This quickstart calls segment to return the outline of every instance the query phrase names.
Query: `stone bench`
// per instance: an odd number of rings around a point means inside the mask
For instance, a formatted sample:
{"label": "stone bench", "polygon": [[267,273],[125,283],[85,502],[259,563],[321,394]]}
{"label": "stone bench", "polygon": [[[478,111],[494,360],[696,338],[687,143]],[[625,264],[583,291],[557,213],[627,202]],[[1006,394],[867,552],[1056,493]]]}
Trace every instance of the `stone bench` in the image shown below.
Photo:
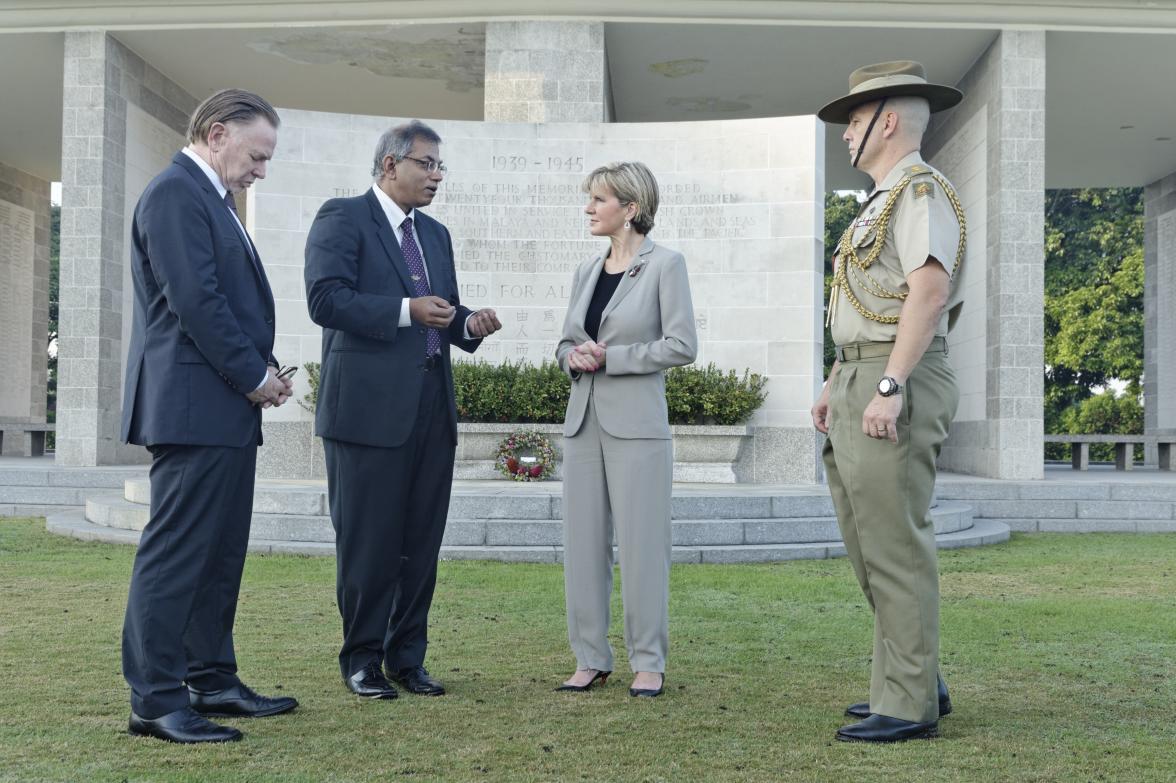
{"label": "stone bench", "polygon": [[1047,443],[1068,443],[1071,448],[1071,463],[1073,469],[1085,471],[1089,469],[1089,444],[1113,444],[1115,448],[1115,470],[1132,470],[1134,462],[1134,445],[1156,445],[1158,450],[1159,470],[1173,471],[1172,448],[1176,441],[1176,435],[1138,435],[1098,434],[1076,435],[1046,434],[1043,439]]}
{"label": "stone bench", "polygon": [[47,432],[55,432],[55,423],[39,423],[0,419],[0,454],[4,454],[3,446],[5,434],[17,433],[28,436],[27,444],[23,444],[19,447],[19,453],[24,456],[38,457],[43,455],[45,450],[45,437]]}

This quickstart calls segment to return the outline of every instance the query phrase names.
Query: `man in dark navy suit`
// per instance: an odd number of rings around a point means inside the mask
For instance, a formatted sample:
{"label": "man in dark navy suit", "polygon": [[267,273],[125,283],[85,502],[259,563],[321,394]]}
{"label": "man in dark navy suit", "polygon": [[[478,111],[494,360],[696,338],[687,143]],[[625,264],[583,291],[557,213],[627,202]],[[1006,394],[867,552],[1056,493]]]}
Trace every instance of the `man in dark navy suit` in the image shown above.
{"label": "man in dark navy suit", "polygon": [[258,254],[236,213],[233,196],[264,176],[276,144],[279,117],[261,97],[237,89],[214,93],[195,110],[188,129],[189,145],[147,186],[136,207],[131,234],[134,305],[124,397],[122,436],[126,442],[147,446],[151,453],[151,514],[135,558],[123,633],[123,672],[132,692],[129,732],[184,743],[240,740],[242,732],[209,721],[205,715],[260,717],[286,712],[298,706],[293,698],[268,698],[257,694],[237,678],[232,631],[251,518],[257,445],[261,443],[261,408],[280,405],[291,395],[291,382],[280,377],[272,352],[275,336],[273,297]]}
{"label": "man in dark navy suit", "polygon": [[483,338],[502,327],[493,310],[473,312],[460,304],[450,235],[445,226],[418,211],[431,203],[446,171],[439,156],[440,137],[425,124],[415,121],[388,130],[378,142],[373,165],[374,186],[361,196],[328,200],[319,212],[307,237],[305,275],[310,317],[324,328],[321,374],[316,414],[316,433],[323,438],[331,515],[336,535],[338,605],[342,618],[344,639],[338,662],[348,688],[361,697],[391,699],[398,694],[389,677],[414,694],[441,695],[445,688],[424,669],[428,613],[434,591],[438,557],[448,509],[457,433],[450,344],[472,353]]}

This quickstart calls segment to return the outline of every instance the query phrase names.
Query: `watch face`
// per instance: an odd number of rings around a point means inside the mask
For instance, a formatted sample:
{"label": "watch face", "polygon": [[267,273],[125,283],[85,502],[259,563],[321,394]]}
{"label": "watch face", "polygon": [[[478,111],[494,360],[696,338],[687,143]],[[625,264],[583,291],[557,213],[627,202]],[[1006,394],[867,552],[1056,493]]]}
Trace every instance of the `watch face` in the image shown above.
{"label": "watch face", "polygon": [[884,377],[879,381],[877,389],[882,396],[889,396],[893,395],[897,388],[897,382],[893,379],[889,377]]}

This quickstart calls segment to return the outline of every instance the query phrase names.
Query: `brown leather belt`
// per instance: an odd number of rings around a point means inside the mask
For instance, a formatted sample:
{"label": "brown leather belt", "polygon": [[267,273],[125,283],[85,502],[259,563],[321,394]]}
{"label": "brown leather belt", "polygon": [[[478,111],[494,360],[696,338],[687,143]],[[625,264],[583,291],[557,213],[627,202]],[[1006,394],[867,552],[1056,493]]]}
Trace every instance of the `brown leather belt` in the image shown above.
{"label": "brown leather belt", "polygon": [[[860,360],[884,357],[891,355],[895,342],[862,342],[836,347],[836,357],[839,362]],[[925,352],[939,352],[948,353],[946,338],[942,336],[936,336],[932,340]]]}

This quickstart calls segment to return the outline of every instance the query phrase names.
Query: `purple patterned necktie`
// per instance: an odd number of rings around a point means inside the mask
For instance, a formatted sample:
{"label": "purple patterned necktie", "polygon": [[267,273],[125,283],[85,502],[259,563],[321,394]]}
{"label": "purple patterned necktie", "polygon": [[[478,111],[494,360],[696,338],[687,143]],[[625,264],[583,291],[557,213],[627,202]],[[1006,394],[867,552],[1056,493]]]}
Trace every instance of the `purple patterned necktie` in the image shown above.
{"label": "purple patterned necktie", "polygon": [[[422,297],[431,295],[430,285],[425,270],[424,261],[413,234],[413,219],[407,216],[400,226],[403,234],[401,249],[413,281],[416,297]],[[441,345],[440,332],[434,328],[428,328],[426,340],[426,357],[440,353]]]}

